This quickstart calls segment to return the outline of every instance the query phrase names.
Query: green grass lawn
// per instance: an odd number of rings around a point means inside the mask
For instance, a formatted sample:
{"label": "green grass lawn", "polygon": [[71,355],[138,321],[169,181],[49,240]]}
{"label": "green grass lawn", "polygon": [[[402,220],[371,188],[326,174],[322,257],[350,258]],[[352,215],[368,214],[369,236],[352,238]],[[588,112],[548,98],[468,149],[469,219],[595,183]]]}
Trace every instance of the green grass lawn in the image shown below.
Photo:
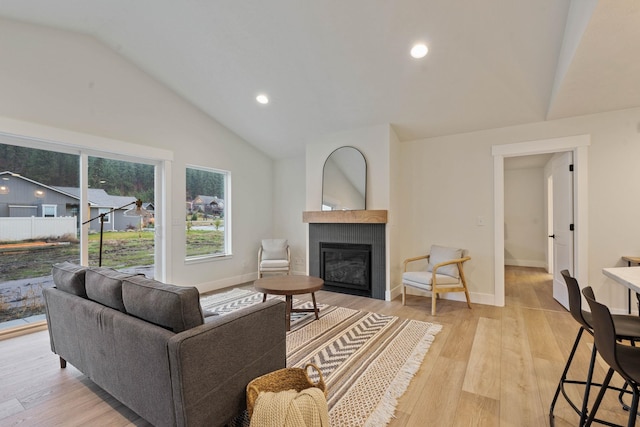
{"label": "green grass lawn", "polygon": [[[79,243],[73,241],[69,244],[50,247],[42,249],[23,249],[12,251],[0,252],[0,282],[12,280],[46,276],[50,274],[52,265],[59,262],[68,261],[79,263],[80,258]],[[105,232],[103,239],[102,265],[116,269],[137,266],[148,266],[154,264],[154,231],[143,231],[141,232]],[[196,256],[222,253],[224,249],[223,240],[223,232],[214,230],[189,230],[187,234],[187,256]],[[98,266],[99,250],[99,234],[90,234],[89,239],[89,266]]]}
{"label": "green grass lawn", "polygon": [[[66,242],[57,246],[5,249],[0,245],[0,283],[14,280],[36,278],[50,276],[52,264],[67,261],[79,263],[80,257],[79,242]],[[128,267],[149,266],[154,265],[154,231],[143,231],[141,232],[105,232],[103,238],[102,266],[119,269]],[[16,300],[16,291],[7,290],[0,293],[0,322],[44,313],[42,299],[42,285],[27,282],[22,288],[19,299],[20,303],[18,307],[11,307],[7,302]],[[211,230],[188,230],[187,235],[187,256],[197,256],[223,253],[223,231]],[[90,234],[88,243],[89,266],[97,266],[99,257],[99,234]]]}

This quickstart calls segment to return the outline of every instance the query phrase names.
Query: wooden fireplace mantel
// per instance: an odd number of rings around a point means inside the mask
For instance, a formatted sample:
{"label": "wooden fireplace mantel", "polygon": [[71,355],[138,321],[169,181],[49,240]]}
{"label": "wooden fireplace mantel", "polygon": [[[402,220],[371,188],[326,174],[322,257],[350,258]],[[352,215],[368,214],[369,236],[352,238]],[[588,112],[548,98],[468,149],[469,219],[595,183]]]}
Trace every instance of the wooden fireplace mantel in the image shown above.
{"label": "wooden fireplace mantel", "polygon": [[306,223],[387,223],[387,210],[338,210],[334,211],[303,211],[303,222]]}

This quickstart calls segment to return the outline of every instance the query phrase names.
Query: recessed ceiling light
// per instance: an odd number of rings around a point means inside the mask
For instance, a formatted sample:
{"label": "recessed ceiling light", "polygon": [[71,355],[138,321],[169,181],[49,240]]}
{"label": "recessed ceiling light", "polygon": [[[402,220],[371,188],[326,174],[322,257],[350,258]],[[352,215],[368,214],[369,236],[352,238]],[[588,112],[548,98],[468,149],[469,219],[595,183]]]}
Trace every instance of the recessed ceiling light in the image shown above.
{"label": "recessed ceiling light", "polygon": [[416,44],[412,47],[410,52],[412,57],[418,59],[423,58],[428,52],[428,47],[423,43],[420,43]]}
{"label": "recessed ceiling light", "polygon": [[256,101],[261,104],[268,104],[269,100],[267,96],[264,94],[260,94],[256,96]]}

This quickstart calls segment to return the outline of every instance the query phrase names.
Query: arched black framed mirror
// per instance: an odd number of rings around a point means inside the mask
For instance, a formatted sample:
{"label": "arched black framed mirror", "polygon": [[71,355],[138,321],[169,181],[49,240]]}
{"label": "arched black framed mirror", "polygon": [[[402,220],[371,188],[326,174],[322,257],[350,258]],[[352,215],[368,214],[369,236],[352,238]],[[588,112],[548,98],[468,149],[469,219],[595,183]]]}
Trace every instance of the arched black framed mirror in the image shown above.
{"label": "arched black framed mirror", "polygon": [[363,154],[357,148],[346,146],[335,150],[330,154],[325,162],[323,170],[322,205],[322,211],[337,210],[366,210],[366,195],[367,169],[366,160]]}

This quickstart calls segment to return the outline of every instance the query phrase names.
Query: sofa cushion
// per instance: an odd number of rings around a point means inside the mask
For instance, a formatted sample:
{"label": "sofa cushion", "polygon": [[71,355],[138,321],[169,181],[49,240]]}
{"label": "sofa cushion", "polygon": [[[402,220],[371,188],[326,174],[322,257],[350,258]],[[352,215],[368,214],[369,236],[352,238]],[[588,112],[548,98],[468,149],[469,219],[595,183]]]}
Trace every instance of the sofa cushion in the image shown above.
{"label": "sofa cushion", "polygon": [[129,314],[177,333],[184,331],[204,323],[204,319],[199,299],[199,291],[194,287],[184,287],[166,284],[141,276],[134,276],[123,281],[122,290],[123,301],[127,312]]}
{"label": "sofa cushion", "polygon": [[58,289],[68,293],[86,298],[87,296],[85,285],[85,275],[87,268],[70,262],[56,263],[52,269],[52,274],[54,283]]}
{"label": "sofa cushion", "polygon": [[90,267],[86,273],[86,289],[88,298],[101,304],[117,310],[126,313],[125,306],[122,299],[122,280],[133,276],[132,274],[120,272],[113,269],[100,267]]}

